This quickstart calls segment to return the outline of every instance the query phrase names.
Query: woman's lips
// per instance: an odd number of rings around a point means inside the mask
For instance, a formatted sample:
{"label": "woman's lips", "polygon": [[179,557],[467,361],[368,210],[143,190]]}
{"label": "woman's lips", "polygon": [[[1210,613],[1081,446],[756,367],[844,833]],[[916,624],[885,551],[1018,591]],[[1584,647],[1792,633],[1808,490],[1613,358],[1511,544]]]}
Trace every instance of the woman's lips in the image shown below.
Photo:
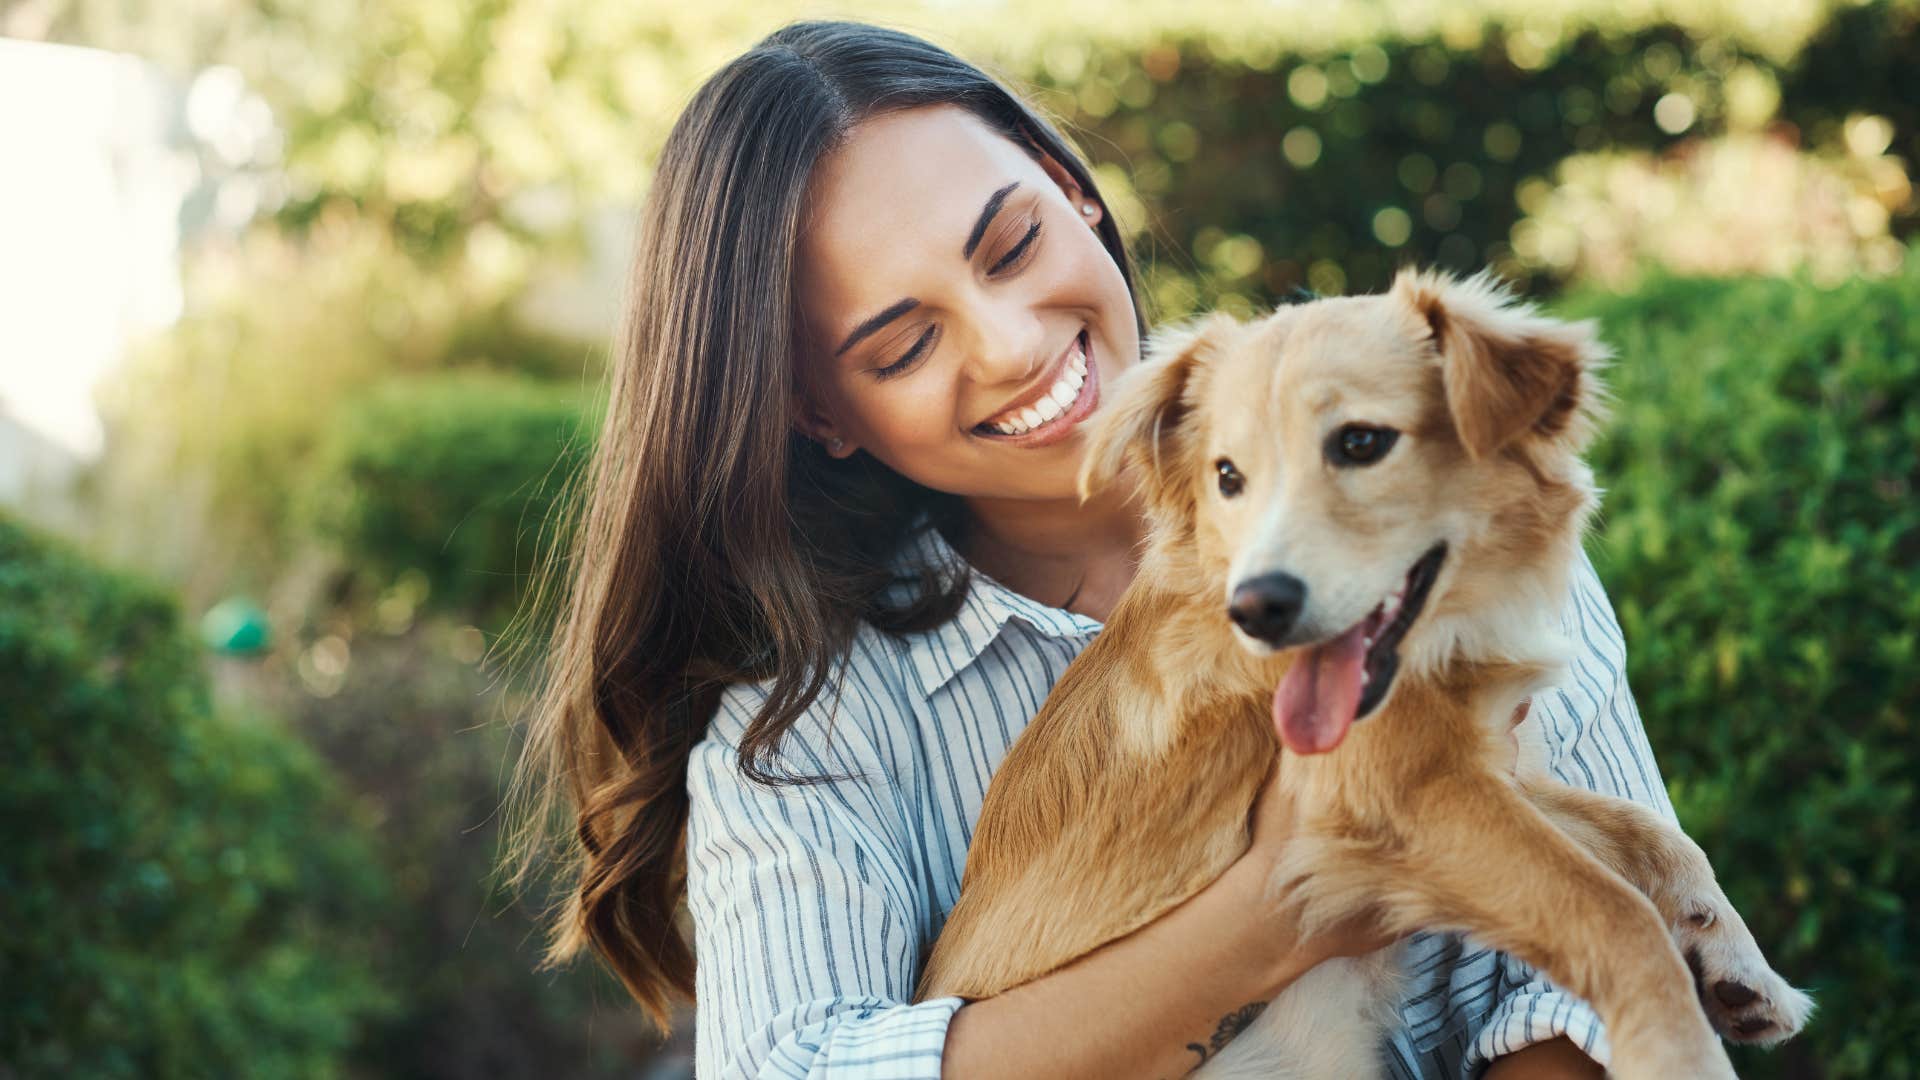
{"label": "woman's lips", "polygon": [[972,431],[975,436],[1024,448],[1036,448],[1051,445],[1069,437],[1081,421],[1096,409],[1099,399],[1099,376],[1090,333],[1084,330],[1078,339],[1085,352],[1087,369],[1084,381],[1076,397],[1056,416],[1018,435],[1002,434],[977,425]]}

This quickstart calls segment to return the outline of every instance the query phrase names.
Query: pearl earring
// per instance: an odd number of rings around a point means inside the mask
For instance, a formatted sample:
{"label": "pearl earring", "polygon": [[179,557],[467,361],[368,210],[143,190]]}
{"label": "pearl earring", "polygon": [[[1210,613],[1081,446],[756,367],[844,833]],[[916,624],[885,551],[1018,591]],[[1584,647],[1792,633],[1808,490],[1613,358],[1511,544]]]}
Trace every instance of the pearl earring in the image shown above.
{"label": "pearl earring", "polygon": [[1091,203],[1085,203],[1081,208],[1084,216],[1091,217],[1096,213],[1096,205]]}
{"label": "pearl earring", "polygon": [[836,453],[843,449],[844,445],[844,440],[840,438],[836,437],[831,442],[831,450]]}

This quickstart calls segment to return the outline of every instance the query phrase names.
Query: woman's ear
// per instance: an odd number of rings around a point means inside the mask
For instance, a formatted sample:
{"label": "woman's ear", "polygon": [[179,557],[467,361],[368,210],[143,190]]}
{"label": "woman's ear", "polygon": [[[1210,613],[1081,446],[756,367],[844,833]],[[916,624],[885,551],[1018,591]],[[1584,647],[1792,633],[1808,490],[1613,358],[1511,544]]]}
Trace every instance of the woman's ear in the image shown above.
{"label": "woman's ear", "polygon": [[797,432],[821,444],[829,455],[836,458],[845,458],[850,456],[859,448],[840,431],[839,427],[825,411],[809,401],[805,394],[796,394],[793,400],[793,427]]}
{"label": "woman's ear", "polygon": [[1403,269],[1396,277],[1390,293],[1404,301],[1424,323],[1439,354],[1448,411],[1465,451],[1475,460],[1484,459],[1526,435],[1569,438],[1577,452],[1591,436],[1604,392],[1596,375],[1609,356],[1591,320],[1570,323],[1545,317],[1517,299],[1486,271],[1464,281],[1440,271]]}
{"label": "woman's ear", "polygon": [[1117,378],[1109,402],[1089,421],[1088,443],[1079,479],[1079,492],[1083,501],[1117,479],[1123,468],[1132,465],[1139,470],[1141,487],[1155,510],[1177,512],[1186,479],[1177,474],[1177,445],[1197,399],[1199,381],[1195,375],[1241,326],[1229,315],[1216,312],[1196,321],[1154,333],[1140,362]]}
{"label": "woman's ear", "polygon": [[1097,226],[1104,216],[1104,207],[1080,186],[1069,171],[1050,155],[1042,151],[1038,151],[1038,161],[1041,167],[1066,196],[1075,213],[1089,226]]}

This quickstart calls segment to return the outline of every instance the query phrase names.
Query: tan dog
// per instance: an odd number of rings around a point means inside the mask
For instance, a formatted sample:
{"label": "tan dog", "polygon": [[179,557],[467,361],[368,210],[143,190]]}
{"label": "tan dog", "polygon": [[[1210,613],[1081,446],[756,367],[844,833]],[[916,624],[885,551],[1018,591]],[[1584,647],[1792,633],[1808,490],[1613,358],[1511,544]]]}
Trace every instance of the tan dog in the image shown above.
{"label": "tan dog", "polygon": [[[1799,1030],[1812,1005],[1771,971],[1697,845],[1645,806],[1557,784],[1535,768],[1515,774],[1507,718],[1528,694],[1553,684],[1567,655],[1557,620],[1596,492],[1580,455],[1596,426],[1604,352],[1590,325],[1555,322],[1510,301],[1491,281],[1406,271],[1386,295],[1322,300],[1280,310],[1249,326],[1219,315],[1157,340],[1092,427],[1083,490],[1136,468],[1153,526],[1138,576],[1100,634],[1069,668],[993,779],[968,857],[962,892],[922,977],[921,996],[987,997],[1052,970],[1151,921],[1206,885],[1247,848],[1249,808],[1279,748],[1282,788],[1302,824],[1275,886],[1290,886],[1309,930],[1371,908],[1390,931],[1456,930],[1524,959],[1593,1005],[1609,1031],[1614,1076],[1653,1080],[1734,1075],[1713,1030],[1735,1041],[1777,1042]],[[1324,964],[1294,985],[1203,1070],[1207,1075],[1356,1076],[1371,1073],[1396,999],[1390,953]]]}

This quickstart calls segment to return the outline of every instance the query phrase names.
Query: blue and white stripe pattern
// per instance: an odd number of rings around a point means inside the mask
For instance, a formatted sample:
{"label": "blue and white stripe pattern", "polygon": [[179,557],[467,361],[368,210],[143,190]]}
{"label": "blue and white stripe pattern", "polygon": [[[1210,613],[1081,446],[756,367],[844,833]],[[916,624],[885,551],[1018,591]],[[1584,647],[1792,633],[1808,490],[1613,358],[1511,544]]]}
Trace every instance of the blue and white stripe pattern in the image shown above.
{"label": "blue and white stripe pattern", "polygon": [[[737,767],[737,745],[766,688],[744,683],[727,690],[708,736],[693,750],[689,772],[688,886],[697,961],[696,1068],[701,1078],[764,1076],[842,1080],[937,1077],[949,1019],[961,1003],[956,997],[910,1004],[919,968],[958,896],[967,848],[991,774],[1066,667],[1102,626],[1091,618],[1038,604],[976,572],[969,597],[953,622],[903,641],[863,628],[842,673],[783,741],[783,767],[797,774],[846,777],[829,783],[770,788],[745,780]],[[1426,935],[1412,941],[1404,1024],[1384,1047],[1390,1077],[1473,1077],[1493,1058],[1563,1033],[1604,1063],[1605,1037],[1593,1012],[1516,960],[1450,936]],[[1550,740],[1551,770],[1566,783],[1638,800],[1673,815],[1625,678],[1623,636],[1591,563],[1581,558],[1563,621],[1578,653],[1567,686],[1534,697],[1532,716]],[[950,556],[946,542],[929,530],[905,558]]]}

